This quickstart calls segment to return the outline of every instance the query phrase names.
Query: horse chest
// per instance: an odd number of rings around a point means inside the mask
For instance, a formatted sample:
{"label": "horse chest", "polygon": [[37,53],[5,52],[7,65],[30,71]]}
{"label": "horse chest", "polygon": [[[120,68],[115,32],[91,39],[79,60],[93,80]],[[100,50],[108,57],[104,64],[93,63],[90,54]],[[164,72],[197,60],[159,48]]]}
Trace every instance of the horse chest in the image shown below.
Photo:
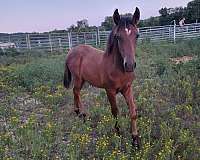
{"label": "horse chest", "polygon": [[128,84],[131,84],[134,78],[134,73],[111,73],[110,75],[109,73],[107,84],[106,86],[110,88],[110,87],[115,88],[120,90],[120,88],[122,88]]}

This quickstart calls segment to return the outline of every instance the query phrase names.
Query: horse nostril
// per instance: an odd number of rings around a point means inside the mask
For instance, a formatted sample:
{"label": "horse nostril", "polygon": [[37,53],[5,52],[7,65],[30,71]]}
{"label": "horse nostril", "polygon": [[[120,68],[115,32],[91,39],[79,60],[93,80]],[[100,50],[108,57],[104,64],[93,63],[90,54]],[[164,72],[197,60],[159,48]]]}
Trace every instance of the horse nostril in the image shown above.
{"label": "horse nostril", "polygon": [[134,64],[134,68],[136,68],[136,61]]}
{"label": "horse nostril", "polygon": [[134,63],[128,62],[124,62],[124,67],[125,71],[132,72],[134,68]]}
{"label": "horse nostril", "polygon": [[128,66],[127,62],[125,62],[124,65],[125,68],[129,67]]}

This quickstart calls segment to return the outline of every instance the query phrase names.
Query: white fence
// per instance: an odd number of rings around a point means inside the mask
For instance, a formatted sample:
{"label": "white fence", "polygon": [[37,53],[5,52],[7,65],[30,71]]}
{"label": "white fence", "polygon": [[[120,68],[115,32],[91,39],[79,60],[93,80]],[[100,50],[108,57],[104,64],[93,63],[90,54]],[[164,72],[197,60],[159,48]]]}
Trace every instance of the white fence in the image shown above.
{"label": "white fence", "polygon": [[[10,42],[15,43],[16,47],[20,50],[26,49],[30,50],[35,49],[44,49],[52,51],[55,50],[62,50],[64,49],[73,47],[79,44],[87,44],[95,46],[101,46],[106,44],[110,31],[101,31],[97,30],[96,32],[85,32],[77,33],[73,32],[55,33],[33,33],[15,34],[11,34],[0,36],[0,42]],[[158,42],[163,41],[174,42],[179,39],[183,39],[200,38],[200,23],[194,23],[192,24],[188,24],[182,27],[181,27],[177,25],[157,26],[151,27],[144,27],[139,29],[140,36],[139,38],[139,42],[144,41],[149,41]]]}

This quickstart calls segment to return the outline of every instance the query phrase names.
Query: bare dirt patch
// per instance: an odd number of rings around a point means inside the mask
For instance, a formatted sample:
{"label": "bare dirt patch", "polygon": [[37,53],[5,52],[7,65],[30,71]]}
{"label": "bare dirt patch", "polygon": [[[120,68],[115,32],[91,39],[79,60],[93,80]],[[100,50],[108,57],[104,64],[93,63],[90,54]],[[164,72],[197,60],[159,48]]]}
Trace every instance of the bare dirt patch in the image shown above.
{"label": "bare dirt patch", "polygon": [[184,56],[182,57],[170,58],[170,61],[174,63],[175,64],[185,63],[190,61],[194,59],[196,57],[192,56]]}

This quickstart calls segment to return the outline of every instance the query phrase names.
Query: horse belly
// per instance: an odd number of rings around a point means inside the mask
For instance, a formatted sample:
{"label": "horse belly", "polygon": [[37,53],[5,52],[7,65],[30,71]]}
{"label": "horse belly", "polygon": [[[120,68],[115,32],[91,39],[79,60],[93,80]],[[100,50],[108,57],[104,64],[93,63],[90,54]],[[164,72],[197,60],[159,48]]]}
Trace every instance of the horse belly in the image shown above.
{"label": "horse belly", "polygon": [[92,65],[89,67],[84,67],[84,70],[83,68],[82,73],[83,79],[93,86],[100,88],[104,87],[103,86],[103,77],[101,73],[101,70],[96,66],[98,65]]}

